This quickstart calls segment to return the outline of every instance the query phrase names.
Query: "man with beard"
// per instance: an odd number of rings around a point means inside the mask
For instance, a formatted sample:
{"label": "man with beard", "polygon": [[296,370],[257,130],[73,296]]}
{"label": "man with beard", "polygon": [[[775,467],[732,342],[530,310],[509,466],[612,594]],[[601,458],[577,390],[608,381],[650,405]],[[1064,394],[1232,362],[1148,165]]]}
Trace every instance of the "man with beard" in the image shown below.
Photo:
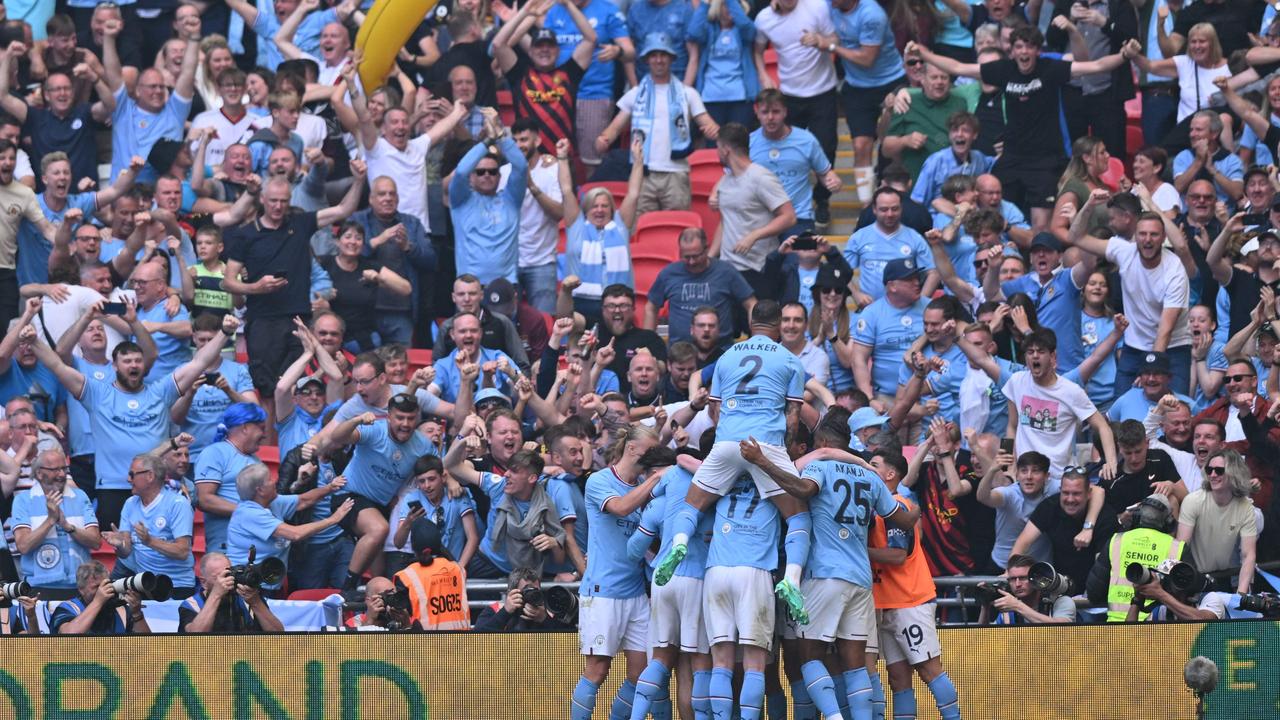
{"label": "man with beard", "polygon": [[585,551],[588,535],[588,522],[584,494],[585,482],[590,473],[591,454],[589,445],[567,425],[559,425],[549,428],[544,434],[544,441],[548,450],[548,464],[543,468],[549,488],[552,484],[562,484],[560,495],[569,499],[574,507],[574,518],[562,518],[561,523],[566,535],[565,549],[567,558],[566,566],[549,568],[561,574],[568,574],[574,580],[579,580],[586,567]]}
{"label": "man with beard", "polygon": [[667,358],[667,348],[661,337],[653,330],[637,327],[634,322],[635,291],[626,285],[614,284],[604,288],[602,295],[602,311],[603,321],[597,339],[600,347],[613,343],[615,358],[608,368],[619,376],[621,392],[626,393],[631,391],[628,375],[632,358],[645,349],[658,361],[665,362]]}
{"label": "man with beard", "polygon": [[135,343],[126,341],[117,345],[112,354],[117,379],[111,383],[87,376],[62,361],[55,351],[43,342],[36,342],[33,347],[40,362],[53,371],[63,385],[88,411],[96,448],[95,467],[99,520],[106,528],[118,522],[122,506],[131,494],[127,475],[134,456],[147,452],[168,437],[169,423],[168,410],[208,367],[215,363],[228,337],[233,337],[240,323],[233,315],[223,317],[221,329],[190,361],[174,370],[172,374],[152,383],[144,383],[145,365],[142,349]]}

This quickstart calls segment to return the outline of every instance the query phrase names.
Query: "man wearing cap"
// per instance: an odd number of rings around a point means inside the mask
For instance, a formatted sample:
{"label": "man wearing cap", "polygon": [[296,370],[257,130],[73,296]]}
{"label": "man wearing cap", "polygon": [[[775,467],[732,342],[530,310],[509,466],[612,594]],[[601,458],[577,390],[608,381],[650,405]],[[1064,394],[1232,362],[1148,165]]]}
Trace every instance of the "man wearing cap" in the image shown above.
{"label": "man wearing cap", "polygon": [[444,546],[439,528],[426,518],[420,518],[412,525],[410,542],[417,561],[394,575],[395,587],[408,589],[412,622],[425,631],[463,631],[471,629],[464,572]]}
{"label": "man wearing cap", "polygon": [[[389,532],[388,518],[391,504],[412,473],[418,457],[437,454],[434,446],[426,436],[416,430],[420,416],[419,403],[414,396],[401,392],[390,399],[385,420],[378,420],[373,413],[365,413],[337,424],[319,449],[321,452],[353,443],[355,449],[345,472],[348,478],[345,497],[354,500],[354,508],[339,524],[357,538],[343,587],[344,592],[356,590],[364,573],[381,552]],[[333,501],[340,502],[341,495]]]}
{"label": "man wearing cap", "polygon": [[889,418],[878,413],[872,407],[863,407],[854,411],[849,417],[848,424],[851,435],[850,448],[865,459],[869,459],[866,453],[871,438],[879,432]]}
{"label": "man wearing cap", "polygon": [[256,455],[263,442],[267,416],[263,408],[251,403],[237,403],[227,407],[211,444],[198,455],[194,472],[198,507],[204,512],[206,547],[210,550],[224,551],[227,537],[227,524],[240,499],[234,479],[243,468],[262,462]]}
{"label": "man wearing cap", "polygon": [[693,152],[693,124],[709,139],[716,140],[720,128],[707,112],[700,95],[691,84],[682,82],[672,70],[678,56],[677,42],[665,32],[651,32],[645,36],[640,57],[649,70],[637,86],[628,91],[617,103],[619,112],[596,140],[596,151],[603,153],[619,138],[624,127],[629,125],[633,134],[643,140],[645,175],[636,211],[641,214],[658,210],[684,210],[689,208],[692,199],[687,156]]}
{"label": "man wearing cap", "polygon": [[860,307],[865,308],[884,295],[886,290],[882,278],[888,263],[905,259],[912,261],[915,268],[925,272],[921,294],[927,297],[938,287],[940,280],[933,263],[932,253],[923,237],[913,229],[902,225],[902,195],[892,188],[882,187],[875,191],[872,201],[876,220],[874,224],[855,231],[850,237],[843,254],[850,267],[858,271],[859,281],[853,292],[854,299]]}
{"label": "man wearing cap", "polygon": [[[306,442],[321,430],[325,412],[331,408],[337,408],[343,401],[343,371],[316,336],[299,321],[299,331],[304,350],[302,355],[283,373],[274,390],[277,443],[280,457],[284,458],[294,448]],[[307,373],[314,362],[317,369],[315,373]]]}
{"label": "man wearing cap", "polygon": [[883,296],[868,305],[860,315],[853,332],[853,358],[852,369],[856,387],[872,399],[872,407],[879,411],[885,411],[891,404],[898,387],[898,368],[902,360],[902,354],[923,332],[923,319],[924,309],[929,301],[921,297],[920,268],[911,257],[889,260],[883,267]]}
{"label": "man wearing cap", "polygon": [[763,271],[775,297],[781,302],[800,302],[809,313],[814,310],[816,300],[817,280],[825,274],[835,283],[830,286],[845,288],[844,293],[848,293],[847,287],[853,273],[839,248],[827,242],[825,236],[815,236],[816,246],[812,249],[794,250],[798,236],[790,235],[766,259]]}
{"label": "man wearing cap", "polygon": [[753,162],[749,152],[750,136],[746,127],[737,123],[729,123],[722,127],[716,143],[719,160],[725,171],[716,186],[722,220],[719,233],[712,243],[711,254],[724,260],[740,272],[758,298],[776,299],[775,290],[763,272],[767,255],[778,247],[778,235],[796,224],[796,215],[790,198],[777,177],[766,168]]}
{"label": "man wearing cap", "polygon": [[514,324],[526,357],[540,358],[549,340],[549,334],[544,313],[521,298],[513,284],[505,278],[496,278],[486,287],[482,303],[488,314],[500,316],[509,320]]}
{"label": "man wearing cap", "polygon": [[[555,30],[523,21],[533,16],[534,7],[529,4],[524,5],[509,22],[505,23],[494,38],[491,49],[494,58],[512,86],[516,118],[533,118],[539,125],[542,152],[554,153],[557,139],[566,139],[574,143],[575,99],[579,85],[591,60],[597,37],[596,31],[576,3],[559,3],[569,14],[582,37],[566,61],[557,65],[560,49]],[[527,53],[520,46],[523,35],[533,28]]]}
{"label": "man wearing cap", "polygon": [[999,282],[999,264],[989,268],[983,287],[989,300],[1003,300],[1017,293],[1026,293],[1035,304],[1037,320],[1040,326],[1053,330],[1060,348],[1058,369],[1064,372],[1078,366],[1084,357],[1080,326],[1082,314],[1081,292],[1095,264],[1095,258],[1086,255],[1072,267],[1061,266],[1063,246],[1051,232],[1039,232],[1032,238],[1030,248],[1031,272],[1004,283]]}
{"label": "man wearing cap", "polygon": [[[211,443],[225,411],[234,403],[258,403],[258,397],[246,366],[233,359],[222,356],[218,365],[199,377],[193,385],[170,410],[170,417],[195,439],[190,446],[191,455],[196,457]],[[201,315],[191,322],[191,337],[197,351],[218,335],[221,317],[213,315]]]}
{"label": "man wearing cap", "polygon": [[[1186,239],[1171,219],[1158,212],[1145,212],[1138,218],[1134,243],[1116,236],[1108,240],[1087,236],[1078,238],[1074,222],[1070,240],[1077,248],[1098,257],[1104,257],[1116,265],[1124,281],[1121,285],[1125,314],[1129,321],[1116,365],[1115,395],[1123,394],[1132,384],[1148,353],[1167,353],[1172,376],[1172,388],[1189,389],[1191,364],[1191,334],[1186,320],[1190,303],[1190,289],[1188,272],[1178,254],[1164,247],[1166,240],[1186,253]],[[1095,189],[1080,212],[1086,213],[1107,194]],[[1079,300],[1077,295],[1075,337],[1079,337]],[[1222,282],[1231,280],[1226,274]]]}
{"label": "man wearing cap", "polygon": [[[1243,216],[1238,214],[1228,220],[1208,250],[1206,261],[1212,273],[1212,277],[1226,292],[1229,301],[1227,318],[1219,310],[1218,323],[1224,337],[1230,337],[1249,325],[1252,313],[1257,306],[1262,286],[1270,286],[1280,280],[1280,270],[1275,266],[1280,257],[1280,234],[1271,229],[1265,230],[1255,238],[1258,244],[1256,269],[1251,273],[1236,268],[1228,251],[1231,238],[1243,228]],[[1272,212],[1272,218],[1280,218],[1280,213]]]}
{"label": "man wearing cap", "polygon": [[1171,376],[1168,358],[1164,353],[1147,353],[1144,358],[1137,377],[1137,386],[1131,388],[1118,397],[1107,412],[1108,419],[1114,422],[1128,420],[1144,421],[1149,413],[1165,395],[1172,394],[1178,399],[1190,406],[1195,402],[1187,396],[1171,388],[1170,383]]}

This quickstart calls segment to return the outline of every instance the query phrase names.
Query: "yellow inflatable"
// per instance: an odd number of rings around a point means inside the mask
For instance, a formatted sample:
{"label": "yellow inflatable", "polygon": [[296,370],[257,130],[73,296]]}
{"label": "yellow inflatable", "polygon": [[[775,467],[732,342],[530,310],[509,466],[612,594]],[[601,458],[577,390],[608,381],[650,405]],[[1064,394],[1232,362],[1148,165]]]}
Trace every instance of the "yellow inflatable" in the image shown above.
{"label": "yellow inflatable", "polygon": [[360,79],[366,91],[371,91],[381,85],[396,59],[398,53],[424,18],[437,4],[437,0],[377,0],[368,13],[357,35],[355,48],[363,52],[363,58],[358,68]]}

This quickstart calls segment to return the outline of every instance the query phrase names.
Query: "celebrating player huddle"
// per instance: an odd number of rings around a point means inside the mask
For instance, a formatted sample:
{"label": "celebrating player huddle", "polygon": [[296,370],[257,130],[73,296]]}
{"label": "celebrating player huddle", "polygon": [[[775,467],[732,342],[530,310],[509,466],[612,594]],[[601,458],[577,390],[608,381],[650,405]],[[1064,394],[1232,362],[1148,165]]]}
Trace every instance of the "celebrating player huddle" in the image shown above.
{"label": "celebrating player huddle", "polygon": [[[710,397],[719,413],[712,446],[704,434],[705,458],[657,447],[657,433],[637,424],[624,432],[611,449],[612,465],[588,479],[586,495],[591,532],[586,573],[582,581],[580,627],[584,671],[572,695],[571,719],[586,720],[594,712],[597,691],[619,649],[625,654],[628,675],[611,704],[610,720],[671,717],[669,678],[679,668],[681,709],[699,720],[756,720],[764,715],[767,668],[780,635],[796,718],[884,718],[885,698],[875,663],[882,650],[888,667],[895,719],[916,717],[911,670],[921,673],[945,720],[961,717],[956,690],[942,667],[934,617],[935,589],[913,528],[920,514],[907,497],[895,494],[908,466],[901,454],[873,454],[870,463],[850,453],[848,427],[820,422],[814,432],[813,451],[794,460],[788,452],[799,420],[805,373],[795,356],[779,344],[780,306],[763,300],[751,310],[751,338],[732,346],[715,365]],[[642,558],[657,541],[650,599],[645,600]],[[784,560],[781,580],[774,585],[780,544]],[[733,692],[737,664],[742,666],[740,690]],[[769,703],[785,701],[778,691]]]}

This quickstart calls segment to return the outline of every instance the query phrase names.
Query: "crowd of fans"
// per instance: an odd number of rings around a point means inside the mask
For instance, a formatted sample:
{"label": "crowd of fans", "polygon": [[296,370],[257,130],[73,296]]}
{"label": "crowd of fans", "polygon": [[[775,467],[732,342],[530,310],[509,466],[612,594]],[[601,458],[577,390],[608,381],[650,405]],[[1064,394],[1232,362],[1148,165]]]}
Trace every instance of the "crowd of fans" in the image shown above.
{"label": "crowd of fans", "polygon": [[[1280,439],[1277,296],[1280,291],[1280,19],[1262,0],[1029,0],[776,0],[762,7],[735,1],[456,0],[424,19],[378,86],[362,84],[353,39],[370,3],[42,0],[8,8],[0,33],[0,426],[0,485],[8,548],[0,573],[62,603],[47,622],[52,632],[146,632],[140,594],[109,582],[144,571],[171,578],[184,632],[282,627],[262,597],[334,587],[369,606],[355,624],[466,628],[466,598],[439,589],[462,578],[509,581],[509,592],[478,620],[487,629],[573,626],[538,603],[541,580],[579,581],[590,568],[587,477],[631,458],[635,429],[649,427],[659,446],[709,448],[720,414],[714,367],[762,301],[781,305],[777,340],[804,366],[804,402],[786,450],[801,460],[824,428],[844,428],[852,449],[919,506],[918,545],[933,576],[1008,574],[985,613],[998,623],[1071,621],[1078,605],[1107,606],[1109,617],[1224,617],[1230,596],[1266,589],[1256,565],[1278,556]],[[657,277],[640,280],[632,259],[646,214],[706,205],[718,225],[684,227]],[[1179,559],[1216,576],[1217,592],[1178,597],[1157,580],[1124,577],[1140,536],[1154,570]],[[1070,579],[1077,604],[1030,588],[1027,569],[1042,560]],[[710,148],[724,170],[707,197],[695,197],[689,155]],[[852,211],[831,197],[844,192],[864,209],[848,239],[825,233]],[[31,597],[11,598],[10,632],[36,627]],[[279,559],[288,571],[244,584],[244,565]],[[852,172],[836,170],[840,115],[851,139]],[[641,467],[625,484],[662,470]]]}

